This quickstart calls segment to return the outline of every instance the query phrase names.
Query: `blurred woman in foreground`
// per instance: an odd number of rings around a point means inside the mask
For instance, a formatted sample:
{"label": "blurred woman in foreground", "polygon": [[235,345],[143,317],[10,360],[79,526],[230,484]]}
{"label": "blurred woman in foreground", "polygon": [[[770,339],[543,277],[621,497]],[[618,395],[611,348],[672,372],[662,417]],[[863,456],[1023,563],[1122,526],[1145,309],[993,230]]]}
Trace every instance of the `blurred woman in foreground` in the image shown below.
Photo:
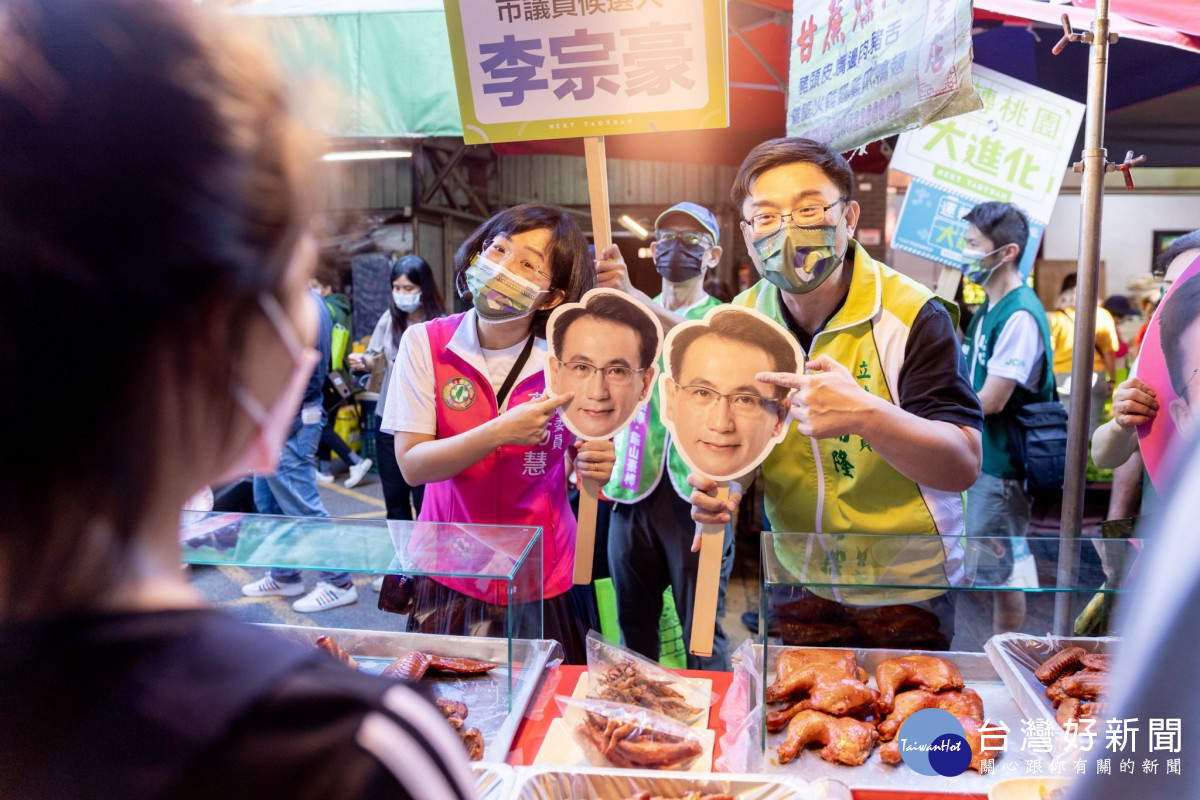
{"label": "blurred woman in foreground", "polygon": [[2,0],[0,15],[0,355],[10,375],[38,376],[39,393],[16,380],[0,381],[0,418],[8,441],[19,441],[32,418],[51,421],[25,467],[0,484],[0,797],[465,797],[472,791],[460,742],[435,709],[411,687],[358,674],[320,653],[286,643],[207,608],[179,570],[179,508],[198,489],[231,474],[272,470],[315,360],[316,319],[306,295],[315,249],[306,233],[299,168],[310,155],[285,111],[279,80],[259,48],[188,3],[141,0]]}

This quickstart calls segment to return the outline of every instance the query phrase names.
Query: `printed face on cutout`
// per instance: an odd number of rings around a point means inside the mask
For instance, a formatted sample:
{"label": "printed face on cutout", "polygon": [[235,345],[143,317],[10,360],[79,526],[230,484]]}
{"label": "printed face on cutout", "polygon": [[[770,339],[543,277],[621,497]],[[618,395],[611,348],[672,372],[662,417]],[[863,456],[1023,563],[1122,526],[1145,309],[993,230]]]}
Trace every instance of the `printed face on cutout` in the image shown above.
{"label": "printed face on cutout", "polygon": [[786,400],[777,399],[778,387],[754,380],[757,372],[779,371],[780,367],[775,356],[762,347],[710,332],[692,340],[678,360],[672,349],[674,342],[668,342],[668,363],[679,363],[679,374],[663,378],[663,421],[683,459],[693,470],[716,480],[738,478],[757,466],[786,434],[788,422]]}
{"label": "printed face on cutout", "polygon": [[661,349],[661,327],[651,313],[620,292],[598,288],[585,295],[581,303],[564,305],[555,311],[548,324],[548,338],[552,352],[547,360],[547,385],[554,395],[573,391],[574,399],[563,408],[564,421],[571,432],[586,440],[610,438],[628,424],[649,398],[657,372],[657,359]]}

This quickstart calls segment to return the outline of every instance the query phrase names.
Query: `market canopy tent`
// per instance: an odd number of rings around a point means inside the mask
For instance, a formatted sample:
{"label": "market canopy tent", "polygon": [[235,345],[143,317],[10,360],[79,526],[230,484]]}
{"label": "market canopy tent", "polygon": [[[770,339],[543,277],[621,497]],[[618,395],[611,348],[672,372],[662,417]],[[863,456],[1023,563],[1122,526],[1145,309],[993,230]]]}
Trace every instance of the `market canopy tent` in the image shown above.
{"label": "market canopy tent", "polygon": [[[234,8],[233,12],[261,18],[288,69],[323,75],[337,99],[321,123],[332,137],[405,137],[462,136],[444,10],[438,0],[267,0]],[[1153,166],[1200,166],[1200,148],[1194,147],[1200,116],[1200,11],[1173,0],[1124,0],[1114,3],[1114,31],[1121,35],[1109,77],[1109,149],[1147,152]],[[730,0],[728,16],[731,126],[727,129],[636,134],[609,138],[606,148],[610,157],[736,165],[757,142],[784,134],[792,0]],[[1057,58],[1048,52],[1061,33],[1053,28],[1064,11],[1071,14],[1078,30],[1086,29],[1091,10],[1028,0],[976,0],[975,61],[1079,102],[1086,94],[1087,48],[1069,48]],[[578,139],[497,145],[497,152],[583,154]],[[883,171],[887,163],[872,146],[871,157],[854,162],[861,171]]]}

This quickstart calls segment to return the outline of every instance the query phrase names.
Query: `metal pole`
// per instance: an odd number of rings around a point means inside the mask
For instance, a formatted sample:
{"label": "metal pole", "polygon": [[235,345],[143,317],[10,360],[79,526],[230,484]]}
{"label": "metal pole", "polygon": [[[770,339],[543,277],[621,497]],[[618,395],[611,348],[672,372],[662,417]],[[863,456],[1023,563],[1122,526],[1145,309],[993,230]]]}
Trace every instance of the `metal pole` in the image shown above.
{"label": "metal pole", "polygon": [[1092,33],[1086,114],[1086,128],[1082,161],[1083,168],[1080,245],[1078,262],[1074,336],[1065,486],[1063,495],[1053,632],[1058,635],[1070,635],[1072,628],[1072,594],[1065,591],[1076,586],[1088,451],[1090,394],[1093,369],[1103,193],[1106,170],[1106,151],[1102,146],[1103,140],[1109,37],[1108,0],[1097,0]]}

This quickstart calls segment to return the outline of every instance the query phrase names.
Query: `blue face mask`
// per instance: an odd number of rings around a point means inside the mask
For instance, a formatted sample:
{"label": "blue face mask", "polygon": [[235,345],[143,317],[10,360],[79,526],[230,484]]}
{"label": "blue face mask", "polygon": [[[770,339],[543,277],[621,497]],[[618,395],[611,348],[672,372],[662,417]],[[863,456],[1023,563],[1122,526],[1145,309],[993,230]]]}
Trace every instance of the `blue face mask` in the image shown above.
{"label": "blue face mask", "polygon": [[837,226],[787,227],[756,241],[750,241],[750,232],[745,228],[745,233],[752,257],[766,279],[781,290],[794,294],[808,293],[819,287],[841,266],[845,254],[836,254]]}

